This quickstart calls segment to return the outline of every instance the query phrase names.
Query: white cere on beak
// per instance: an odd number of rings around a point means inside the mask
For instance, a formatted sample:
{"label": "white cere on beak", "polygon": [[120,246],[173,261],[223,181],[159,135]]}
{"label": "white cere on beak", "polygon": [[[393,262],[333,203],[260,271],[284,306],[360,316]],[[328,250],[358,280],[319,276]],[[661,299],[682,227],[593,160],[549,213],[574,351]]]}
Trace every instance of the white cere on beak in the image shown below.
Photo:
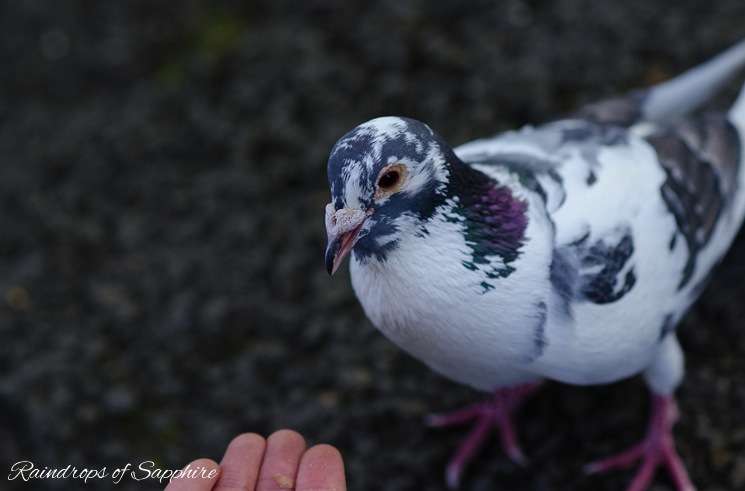
{"label": "white cere on beak", "polygon": [[336,210],[333,204],[329,203],[326,207],[325,214],[327,233],[328,237],[338,237],[353,230],[364,221],[368,214],[365,210],[344,208]]}

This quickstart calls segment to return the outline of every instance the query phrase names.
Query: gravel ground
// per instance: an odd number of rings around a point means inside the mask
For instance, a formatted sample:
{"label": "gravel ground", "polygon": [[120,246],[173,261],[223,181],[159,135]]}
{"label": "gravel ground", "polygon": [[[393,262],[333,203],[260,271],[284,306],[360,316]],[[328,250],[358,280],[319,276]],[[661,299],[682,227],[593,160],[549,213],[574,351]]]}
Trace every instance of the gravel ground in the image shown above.
{"label": "gravel ground", "polygon": [[[421,424],[425,412],[459,406],[481,396],[438,377],[394,347],[370,326],[353,296],[345,270],[330,280],[323,268],[326,155],[337,138],[362,121],[384,114],[400,114],[427,121],[454,144],[523,124],[549,120],[582,103],[670,77],[730,45],[745,35],[745,3],[741,0],[513,1],[366,1],[356,5],[338,0],[165,1],[133,0],[129,2],[10,0],[0,3],[0,477],[2,489],[162,489],[157,481],[66,480],[6,481],[12,463],[29,459],[39,467],[114,468],[153,460],[161,468],[178,468],[197,456],[219,457],[232,435],[249,430],[267,433],[284,426],[299,429],[312,442],[330,442],[344,452],[350,490],[443,490],[443,467],[464,431],[431,431]],[[745,490],[745,234],[741,234],[711,285],[683,322],[680,338],[688,354],[688,375],[679,392],[682,417],[675,434],[682,455],[701,490]],[[578,388],[550,384],[524,407],[519,432],[532,462],[528,468],[515,467],[494,444],[472,465],[463,490],[623,490],[630,472],[584,478],[582,464],[631,444],[644,433],[648,398],[639,378],[604,387]],[[662,474],[653,489],[673,489]]]}

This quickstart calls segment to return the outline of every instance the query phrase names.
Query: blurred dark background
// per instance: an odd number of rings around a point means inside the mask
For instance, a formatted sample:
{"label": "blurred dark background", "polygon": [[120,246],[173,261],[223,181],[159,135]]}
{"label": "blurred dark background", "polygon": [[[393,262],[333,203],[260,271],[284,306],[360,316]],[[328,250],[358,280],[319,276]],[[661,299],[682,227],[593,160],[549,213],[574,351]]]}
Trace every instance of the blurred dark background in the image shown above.
{"label": "blurred dark background", "polygon": [[[433,431],[420,424],[426,412],[456,407],[482,396],[443,380],[390,344],[368,324],[349,286],[346,268],[330,279],[323,268],[323,208],[329,197],[325,173],[326,154],[339,136],[371,117],[394,113],[425,120],[454,144],[528,123],[544,122],[588,101],[671,77],[745,37],[745,3],[741,0],[680,0],[443,1],[389,0],[358,2],[309,0],[191,1],[7,0],[0,7],[0,489],[113,489],[111,480],[7,482],[12,463],[29,459],[39,467],[115,468],[152,459],[162,468],[179,468],[195,457],[219,458],[228,441],[239,432],[296,428],[312,442],[336,444],[346,457],[350,490],[443,490],[443,467],[466,430]],[[682,417],[675,434],[681,454],[700,490],[745,490],[745,234],[741,234],[710,287],[683,322],[680,335],[688,356],[688,375],[679,392]],[[581,465],[638,441],[646,429],[648,397],[639,378],[604,387],[574,388],[552,383],[526,405],[518,423],[531,466],[519,469],[494,444],[471,466],[463,490],[624,490],[630,472],[584,478]],[[123,480],[116,490],[155,490],[164,487],[156,482]],[[673,489],[661,473],[654,490]]]}

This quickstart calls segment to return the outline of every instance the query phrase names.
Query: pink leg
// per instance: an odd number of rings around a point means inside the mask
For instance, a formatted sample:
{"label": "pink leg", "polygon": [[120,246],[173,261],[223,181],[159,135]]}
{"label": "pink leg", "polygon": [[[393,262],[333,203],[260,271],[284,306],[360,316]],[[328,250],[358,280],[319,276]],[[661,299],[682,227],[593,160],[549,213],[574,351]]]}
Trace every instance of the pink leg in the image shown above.
{"label": "pink leg", "polygon": [[678,417],[677,408],[673,397],[655,395],[653,401],[652,415],[648,431],[643,441],[639,444],[619,454],[588,465],[585,469],[588,474],[603,472],[613,469],[629,466],[636,461],[641,460],[641,465],[635,477],[627,491],[645,491],[653,479],[656,468],[660,466],[665,466],[679,491],[696,491],[676,450],[672,436],[672,428]]}
{"label": "pink leg", "polygon": [[447,483],[450,488],[456,488],[467,465],[484,442],[492,428],[498,429],[501,437],[503,447],[512,460],[522,465],[526,464],[526,459],[516,439],[512,417],[514,412],[524,400],[540,386],[541,382],[535,382],[495,390],[492,400],[473,404],[462,409],[450,413],[430,415],[427,420],[428,426],[441,428],[466,423],[473,421],[473,426],[470,432],[448,464],[446,473]]}

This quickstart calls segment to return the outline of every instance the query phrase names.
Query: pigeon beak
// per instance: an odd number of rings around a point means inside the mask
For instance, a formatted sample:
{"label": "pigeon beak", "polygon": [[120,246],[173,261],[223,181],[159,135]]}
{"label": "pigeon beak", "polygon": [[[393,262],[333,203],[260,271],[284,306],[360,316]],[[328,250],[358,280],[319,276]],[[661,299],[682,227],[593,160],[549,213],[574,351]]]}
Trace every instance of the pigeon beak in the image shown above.
{"label": "pigeon beak", "polygon": [[326,268],[330,276],[333,275],[354,246],[359,238],[359,233],[369,213],[365,210],[344,208],[337,210],[331,203],[326,206],[325,220],[328,239],[328,245],[326,250],[325,259]]}

